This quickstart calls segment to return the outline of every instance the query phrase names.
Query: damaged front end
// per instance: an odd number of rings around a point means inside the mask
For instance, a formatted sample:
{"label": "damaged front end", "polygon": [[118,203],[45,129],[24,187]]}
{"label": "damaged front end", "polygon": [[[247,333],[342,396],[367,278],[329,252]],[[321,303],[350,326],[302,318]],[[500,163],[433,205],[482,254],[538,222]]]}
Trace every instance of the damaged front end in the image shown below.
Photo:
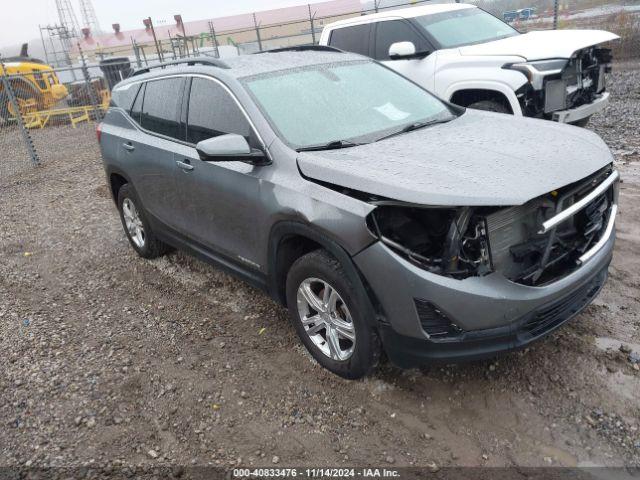
{"label": "damaged front end", "polygon": [[528,82],[515,93],[521,105],[523,115],[538,118],[553,119],[553,112],[568,110],[590,104],[597,100],[606,90],[606,76],[611,70],[612,57],[610,49],[599,47],[592,47],[578,51],[571,59],[557,59],[505,65],[505,68],[519,71],[527,77]]}
{"label": "damaged front end", "polygon": [[471,276],[488,274],[491,270],[487,232],[483,218],[474,215],[472,208],[461,208],[455,209],[410,207],[383,202],[367,218],[369,228],[379,240],[414,264],[432,273],[449,276],[460,279]]}
{"label": "damaged front end", "polygon": [[617,172],[609,166],[588,178],[534,199],[520,206],[503,208],[497,207],[426,208],[390,201],[371,202],[378,206],[367,218],[368,229],[385,245],[415,265],[432,273],[458,279],[498,272],[513,282],[530,286],[546,285],[568,275],[594,254],[610,236],[617,208]]}

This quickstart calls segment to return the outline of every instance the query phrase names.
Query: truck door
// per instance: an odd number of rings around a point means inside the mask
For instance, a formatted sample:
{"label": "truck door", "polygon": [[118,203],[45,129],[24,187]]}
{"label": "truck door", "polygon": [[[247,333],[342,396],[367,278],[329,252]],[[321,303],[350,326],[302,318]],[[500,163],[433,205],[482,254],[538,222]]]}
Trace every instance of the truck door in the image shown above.
{"label": "truck door", "polygon": [[[434,49],[423,35],[405,19],[391,19],[375,23],[375,33],[373,37],[373,57],[417,83],[428,90],[434,92],[434,82],[435,60]],[[389,56],[389,49],[391,45],[398,42],[409,42],[413,43],[419,56],[418,58],[392,60]]]}

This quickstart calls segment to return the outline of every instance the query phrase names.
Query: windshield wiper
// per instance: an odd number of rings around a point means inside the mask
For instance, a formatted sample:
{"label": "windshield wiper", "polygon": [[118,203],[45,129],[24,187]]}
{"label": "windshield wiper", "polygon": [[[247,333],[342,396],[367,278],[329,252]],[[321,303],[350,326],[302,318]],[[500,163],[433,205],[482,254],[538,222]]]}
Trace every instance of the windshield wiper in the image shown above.
{"label": "windshield wiper", "polygon": [[337,149],[353,147],[363,145],[363,143],[357,143],[347,140],[335,140],[324,144],[302,147],[296,149],[297,152],[316,151]]}
{"label": "windshield wiper", "polygon": [[445,123],[453,119],[448,117],[447,119],[443,119],[433,120],[422,122],[417,122],[410,124],[406,125],[401,129],[392,133],[379,138],[375,140],[377,142],[419,129],[434,125],[436,124]]}

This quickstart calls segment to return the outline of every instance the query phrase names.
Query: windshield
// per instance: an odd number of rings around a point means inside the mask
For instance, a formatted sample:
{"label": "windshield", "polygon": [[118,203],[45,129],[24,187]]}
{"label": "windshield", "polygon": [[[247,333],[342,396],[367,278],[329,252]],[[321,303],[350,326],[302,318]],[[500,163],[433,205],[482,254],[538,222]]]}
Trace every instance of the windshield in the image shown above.
{"label": "windshield", "polygon": [[435,97],[405,78],[376,63],[367,60],[361,61],[316,65],[299,69],[282,71],[245,78],[243,82],[282,139],[295,149],[321,145],[342,140],[357,143],[369,142],[403,126],[426,121],[442,121],[454,118],[448,107]]}
{"label": "windshield", "polygon": [[520,33],[507,24],[488,13],[478,8],[469,8],[418,17],[414,18],[442,48],[450,48],[473,44],[486,42],[517,35]]}

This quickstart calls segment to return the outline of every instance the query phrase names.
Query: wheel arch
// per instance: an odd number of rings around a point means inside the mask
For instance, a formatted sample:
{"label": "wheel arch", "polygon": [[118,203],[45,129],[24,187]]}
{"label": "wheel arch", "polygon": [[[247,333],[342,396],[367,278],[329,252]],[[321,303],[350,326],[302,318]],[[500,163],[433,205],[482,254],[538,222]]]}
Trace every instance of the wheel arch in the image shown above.
{"label": "wheel arch", "polygon": [[512,114],[518,116],[522,116],[522,109],[514,91],[506,85],[500,83],[490,82],[475,82],[471,83],[458,84],[451,86],[445,94],[445,98],[457,105],[466,106],[476,101],[489,100],[497,100],[501,102],[511,110]]}
{"label": "wheel arch", "polygon": [[375,298],[365,279],[352,260],[350,255],[338,242],[312,226],[297,221],[285,220],[274,225],[270,233],[268,251],[268,287],[270,295],[281,304],[286,306],[286,282],[287,274],[292,264],[303,255],[317,249],[324,249],[336,258],[341,264],[353,285],[356,288],[360,303],[367,307],[366,317],[371,319],[374,324],[376,319]]}
{"label": "wheel arch", "polygon": [[113,199],[117,204],[118,194],[121,187],[126,184],[131,183],[127,176],[121,171],[116,169],[112,169],[107,172],[109,186]]}

